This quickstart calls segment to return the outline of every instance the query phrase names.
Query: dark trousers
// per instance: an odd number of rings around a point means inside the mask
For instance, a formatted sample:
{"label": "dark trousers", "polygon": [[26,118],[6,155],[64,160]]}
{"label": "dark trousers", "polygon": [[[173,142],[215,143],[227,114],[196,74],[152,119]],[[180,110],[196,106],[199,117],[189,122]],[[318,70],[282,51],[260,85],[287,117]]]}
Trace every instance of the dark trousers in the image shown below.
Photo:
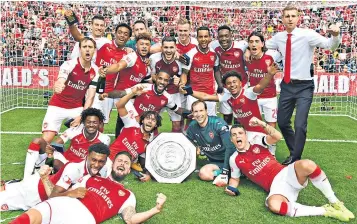
{"label": "dark trousers", "polygon": [[122,120],[119,115],[118,113],[117,120],[115,133],[115,137],[116,139],[119,135],[121,131],[124,126],[124,124]]}
{"label": "dark trousers", "polygon": [[[307,81],[293,81],[287,85],[283,80],[280,85],[281,89],[278,108],[277,121],[280,129],[284,137],[286,143],[290,152],[290,156],[294,159],[300,159],[303,151],[306,140],[307,126],[307,120],[313,97],[314,87],[314,83],[312,79]],[[296,107],[296,111],[294,127],[295,131],[292,128],[291,123],[291,119],[293,112]]]}

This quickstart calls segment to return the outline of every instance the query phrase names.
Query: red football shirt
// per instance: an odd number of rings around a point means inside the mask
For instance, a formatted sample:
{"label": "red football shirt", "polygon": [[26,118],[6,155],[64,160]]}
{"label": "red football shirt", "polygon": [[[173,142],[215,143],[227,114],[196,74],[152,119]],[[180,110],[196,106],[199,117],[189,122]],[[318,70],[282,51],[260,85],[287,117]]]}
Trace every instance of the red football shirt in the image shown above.
{"label": "red football shirt", "polygon": [[247,82],[247,78],[244,67],[244,63],[243,59],[244,53],[248,46],[248,43],[245,41],[238,41],[240,42],[234,41],[232,42],[232,46],[226,50],[223,49],[219,43],[217,39],[216,41],[212,42],[211,46],[219,57],[220,70],[222,75],[223,76],[226,72],[234,70],[241,74],[242,78],[243,86]]}
{"label": "red football shirt", "polygon": [[143,133],[139,124],[136,120],[135,117],[131,117],[129,113],[126,116],[121,118],[124,124],[124,128],[122,129],[120,134],[110,146],[110,150],[111,152],[109,157],[113,162],[117,153],[122,151],[126,151],[130,153],[134,162],[138,157],[138,156],[146,151],[146,147],[149,142],[148,140],[144,138],[144,133]]}
{"label": "red football shirt", "polygon": [[154,54],[150,56],[150,61],[151,75],[155,75],[156,74],[161,70],[168,72],[171,78],[168,86],[167,87],[167,92],[171,94],[174,94],[179,92],[178,87],[173,84],[173,78],[174,76],[181,77],[182,67],[181,63],[177,60],[175,60],[171,62],[167,62],[163,57],[161,52]]}
{"label": "red football shirt", "polygon": [[252,117],[256,117],[261,120],[262,120],[257,100],[257,96],[258,95],[253,92],[253,87],[251,87],[246,89],[242,87],[240,94],[236,97],[235,98],[229,93],[224,93],[223,95],[219,94],[219,101],[227,101],[227,102],[231,107],[233,111],[236,115],[239,122],[243,125],[247,132],[248,131],[255,132],[266,133],[262,127],[258,126],[252,126],[254,127],[249,126],[249,122]]}
{"label": "red football shirt", "polygon": [[106,220],[122,212],[126,207],[132,206],[135,208],[136,204],[136,200],[134,194],[128,190],[124,188],[124,186],[107,178],[85,176],[75,187],[85,187],[87,190],[85,197],[81,199],[79,199],[83,204],[90,212],[93,216],[97,223],[101,223]]}
{"label": "red football shirt", "polygon": [[215,94],[215,90],[214,67],[219,65],[218,57],[214,51],[210,50],[206,53],[201,52],[197,47],[190,50],[187,54],[190,58],[190,64],[187,66],[182,64],[182,68],[189,71],[190,79],[190,83],[193,90],[203,92],[209,94]]}
{"label": "red football shirt", "polygon": [[[267,74],[267,70],[268,64],[270,65],[276,61],[279,60],[280,56],[279,58],[280,53],[276,51],[269,51],[265,53],[264,53],[262,57],[260,59],[256,60],[250,60],[252,61],[246,63],[246,65],[248,69],[247,73],[249,78],[249,84],[250,86],[254,86],[258,84]],[[272,98],[276,96],[276,87],[274,79],[272,78],[269,84],[264,90],[258,97],[259,98]]]}
{"label": "red football shirt", "polygon": [[126,68],[119,72],[119,78],[117,83],[115,87],[116,90],[125,90],[126,88],[130,88],[135,85],[141,82],[146,76],[150,75],[148,72],[147,66],[143,60],[144,60],[142,57],[135,52],[133,52],[129,54],[124,56],[122,60],[124,60],[127,64],[127,68]]}
{"label": "red football shirt", "polygon": [[[124,49],[119,48],[116,44],[114,40],[113,39],[112,43],[107,43],[102,46],[98,51],[97,49],[96,65],[99,67],[104,66],[102,65],[109,67],[110,65],[118,63],[127,53]],[[105,94],[114,90],[115,84],[118,75],[119,74],[116,73],[112,74],[106,74],[106,77]]]}
{"label": "red football shirt", "polygon": [[62,77],[66,79],[65,86],[64,90],[59,94],[54,94],[50,100],[49,105],[69,109],[75,108],[82,107],[82,101],[86,93],[87,89],[91,86],[90,88],[96,88],[96,84],[91,84],[91,83],[92,81],[97,82],[99,77],[98,72],[98,68],[92,61],[91,68],[85,73],[84,69],[80,63],[79,58],[77,58],[63,63],[60,68],[58,78]]}
{"label": "red football shirt", "polygon": [[137,112],[139,116],[145,112],[146,111],[155,111],[159,113],[164,107],[172,108],[176,105],[171,95],[165,91],[164,92],[160,94],[156,92],[153,84],[146,84],[145,87],[148,91],[136,97],[134,103],[134,107]]}
{"label": "red football shirt", "polygon": [[177,45],[176,43],[177,52],[182,55],[183,54],[184,54],[188,53],[191,49],[195,48],[198,44],[198,43],[197,39],[196,39],[192,37],[190,37],[190,41],[189,43],[185,45],[180,42],[178,38],[177,39]]}
{"label": "red football shirt", "polygon": [[103,143],[109,146],[110,142],[110,138],[109,136],[98,131],[97,132],[96,136],[92,139],[90,140],[85,137],[83,124],[79,126],[67,129],[60,137],[64,142],[65,143],[69,140],[71,140],[69,148],[63,153],[64,157],[70,162],[81,162],[87,156],[88,152],[88,148],[92,145],[98,143]]}
{"label": "red football shirt", "polygon": [[253,182],[257,184],[265,190],[265,191],[269,192],[272,183],[275,177],[285,166],[281,165],[274,157],[269,151],[266,147],[260,144],[254,144],[245,152],[236,152],[232,155],[230,159],[231,175],[234,178],[239,178],[242,172],[246,176]]}

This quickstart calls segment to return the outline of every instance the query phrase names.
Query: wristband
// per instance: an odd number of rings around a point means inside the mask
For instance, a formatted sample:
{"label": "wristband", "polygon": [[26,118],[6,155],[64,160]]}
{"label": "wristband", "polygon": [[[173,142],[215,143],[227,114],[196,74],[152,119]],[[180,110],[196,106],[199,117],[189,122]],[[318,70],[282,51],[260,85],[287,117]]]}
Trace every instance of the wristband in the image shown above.
{"label": "wristband", "polygon": [[126,95],[128,95],[132,93],[132,89],[131,88],[127,88],[126,90],[125,88]]}
{"label": "wristband", "polygon": [[183,87],[183,91],[184,90],[188,93],[184,94],[185,96],[190,95],[191,95],[193,94],[193,90],[191,86],[190,85]]}
{"label": "wristband", "polygon": [[233,192],[235,195],[236,196],[240,195],[240,193],[238,189],[238,188],[233,187],[231,186],[227,186],[227,189]]}

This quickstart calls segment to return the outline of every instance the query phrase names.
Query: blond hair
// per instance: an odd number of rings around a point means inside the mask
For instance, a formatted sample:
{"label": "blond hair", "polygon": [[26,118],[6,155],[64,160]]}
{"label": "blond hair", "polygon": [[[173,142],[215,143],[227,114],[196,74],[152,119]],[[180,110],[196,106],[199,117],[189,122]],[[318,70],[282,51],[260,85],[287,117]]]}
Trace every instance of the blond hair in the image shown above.
{"label": "blond hair", "polygon": [[177,23],[177,25],[183,25],[187,24],[191,25],[190,21],[183,17],[180,17]]}
{"label": "blond hair", "polygon": [[296,6],[292,4],[288,4],[282,11],[284,16],[285,11],[289,11],[296,10],[298,13],[299,16],[299,11],[297,7]]}

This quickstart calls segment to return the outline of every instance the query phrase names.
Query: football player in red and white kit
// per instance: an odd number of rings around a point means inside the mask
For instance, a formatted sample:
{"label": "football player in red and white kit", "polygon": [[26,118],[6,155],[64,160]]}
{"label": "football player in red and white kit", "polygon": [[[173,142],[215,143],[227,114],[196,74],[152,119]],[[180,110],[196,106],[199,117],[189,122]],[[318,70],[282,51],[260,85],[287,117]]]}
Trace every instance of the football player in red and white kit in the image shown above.
{"label": "football player in red and white kit", "polygon": [[[125,24],[126,23],[121,23],[116,26],[115,31],[115,40],[111,40],[113,42],[104,44],[101,48],[97,50],[96,65],[99,67],[105,66],[109,67],[110,65],[118,63],[126,54],[127,56],[127,51],[125,47],[126,42],[128,41],[132,34],[132,30],[129,25]],[[100,109],[103,113],[105,117],[104,123],[107,124],[109,121],[110,113],[114,105],[114,99],[109,98],[102,100],[100,100],[97,93],[92,106],[92,107]],[[114,90],[118,77],[118,73],[112,73],[106,75],[106,79],[104,93],[108,93]]]}
{"label": "football player in red and white kit", "polygon": [[257,135],[265,135],[265,131],[260,127],[252,127],[248,126],[250,118],[254,116],[260,118],[261,116],[258,106],[257,99],[257,95],[259,95],[269,83],[273,76],[277,73],[278,69],[276,64],[271,64],[268,69],[268,74],[257,85],[250,87],[246,89],[242,87],[242,83],[240,74],[235,71],[230,71],[226,73],[223,77],[223,83],[225,84],[225,88],[230,92],[216,95],[211,95],[201,92],[189,90],[189,92],[185,91],[181,88],[180,91],[184,94],[191,94],[195,97],[201,100],[215,101],[219,102],[226,101],[232,107],[233,111],[237,116],[238,121],[246,128],[249,140],[253,139]]}
{"label": "football player in red and white kit", "polygon": [[72,140],[69,147],[63,155],[59,152],[55,151],[43,138],[36,138],[30,143],[26,157],[24,173],[24,179],[25,179],[32,174],[35,167],[43,166],[48,156],[54,158],[54,167],[57,172],[66,162],[79,162],[83,160],[88,153],[89,146],[96,143],[102,142],[109,146],[110,142],[110,137],[100,132],[99,131],[99,127],[103,122],[104,116],[100,110],[93,108],[88,108],[81,113],[81,121],[82,125],[67,129],[60,137],[56,139],[55,143],[60,144],[65,144],[68,140]]}
{"label": "football player in red and white kit", "polygon": [[[182,94],[179,93],[178,86],[180,82],[185,83],[187,82],[187,74],[182,75],[182,63],[175,59],[176,52],[176,39],[173,37],[164,37],[162,40],[162,54],[161,52],[151,55],[150,58],[151,76],[153,81],[155,82],[157,74],[161,71],[165,71],[170,74],[170,78],[169,83],[167,87],[167,92],[172,95],[173,100],[178,107],[181,107],[181,99]],[[168,112],[172,122],[172,132],[180,132],[180,128],[181,116],[169,109]]]}
{"label": "football player in red and white kit", "polygon": [[[105,18],[101,15],[96,15],[92,18],[91,23],[91,32],[92,30],[90,37],[95,40],[96,44],[96,49],[99,50],[103,47],[102,46],[108,43],[111,43],[111,41],[105,37],[103,37],[106,28],[105,23]],[[76,23],[72,23],[74,24],[69,24],[69,30],[71,34],[77,42],[74,47],[71,53],[71,59],[74,59],[80,56],[80,48],[78,44],[85,36],[78,30]],[[70,17],[76,16],[74,12],[70,10],[66,10],[65,13],[65,17],[69,18]],[[93,57],[93,62],[97,61],[96,60],[96,53]]]}
{"label": "football player in red and white kit", "polygon": [[[92,39],[87,37],[81,40],[80,45],[81,54],[78,58],[64,62],[61,66],[59,72],[57,79],[54,85],[54,94],[49,102],[49,104],[42,126],[43,137],[47,142],[51,142],[54,137],[59,131],[63,120],[74,118],[74,120],[71,124],[71,126],[75,126],[79,125],[81,119],[80,114],[82,110],[91,107],[94,99],[97,81],[98,81],[98,67],[91,61],[96,48],[96,42]],[[86,94],[86,98],[84,107],[81,105]]]}
{"label": "football player in red and white kit", "polygon": [[[343,221],[347,221],[354,218],[353,212],[352,214],[335,195],[325,173],[320,168],[316,163],[310,160],[299,160],[287,166],[283,166],[272,156],[267,148],[268,145],[274,144],[282,138],[282,134],[271,126],[255,117],[250,119],[249,126],[264,128],[267,134],[265,137],[258,136],[251,142],[248,141],[246,130],[242,125],[233,125],[231,129],[231,139],[237,150],[230,158],[231,176],[229,183],[230,188],[237,189],[242,174],[268,192],[269,194],[266,200],[266,205],[272,212],[280,215],[293,217],[308,216],[322,216],[335,218]],[[319,207],[302,205],[296,202],[300,191],[307,186],[309,180],[318,189],[319,189],[328,200],[330,204]],[[225,192],[230,195],[236,195],[233,191],[226,187]]]}
{"label": "football player in red and white kit", "polygon": [[[90,151],[86,160],[79,163],[68,163],[62,167],[60,171],[53,175],[48,176],[50,168],[46,165],[42,166],[39,172],[35,172],[34,174],[20,182],[15,183],[5,184],[4,191],[0,192],[0,211],[15,210],[26,210],[47,199],[51,195],[52,189],[50,191],[46,189],[42,181],[47,181],[57,186],[56,191],[53,195],[65,195],[76,198],[79,190],[65,192],[72,184],[77,183],[78,179],[88,174],[93,175],[100,175],[105,177],[109,174],[104,166],[104,165],[109,154],[109,148],[100,144],[94,144],[88,149]],[[45,176],[40,176],[44,173],[48,174]]]}
{"label": "football player in red and white kit", "polygon": [[[271,50],[267,50],[264,45],[264,36],[260,33],[256,32],[252,32],[248,38],[249,46],[251,54],[251,60],[246,63],[247,69],[247,74],[249,78],[249,85],[254,86],[258,84],[262,78],[264,78],[267,74],[267,64],[271,64],[277,62],[281,60],[281,54],[277,51]],[[261,114],[264,114],[264,120],[271,126],[276,127],[277,115],[277,106],[276,87],[274,79],[271,79],[270,83],[258,97],[258,103]],[[275,153],[276,145],[271,145],[270,148],[271,151]]]}
{"label": "football player in red and white kit", "polygon": [[[106,68],[100,68],[100,74],[103,75],[119,72],[119,76],[115,89],[121,91],[131,87],[143,81],[147,81],[150,77],[150,73],[147,65],[148,55],[150,51],[151,42],[151,37],[149,33],[140,33],[136,38],[137,42],[136,45],[137,51],[124,56],[122,60],[117,63],[110,66]],[[118,115],[116,130],[116,137],[119,135],[120,131],[123,126],[123,124]]]}
{"label": "football player in red and white kit", "polygon": [[[188,75],[186,74],[190,73],[190,84],[193,90],[203,92],[207,94],[213,94],[217,91],[215,91],[216,81],[219,87],[222,87],[221,74],[219,71],[219,61],[217,56],[215,52],[209,48],[209,44],[211,40],[211,35],[209,29],[206,27],[201,27],[197,29],[198,46],[190,50],[187,54],[190,58],[190,62],[188,66],[184,65],[182,67],[182,73]],[[207,102],[208,115],[212,116],[216,115],[216,102]],[[196,101],[196,98],[192,96],[188,96],[187,101],[186,108],[190,110],[192,103]],[[180,83],[181,87],[187,84],[185,83]]]}
{"label": "football player in red and white kit", "polygon": [[166,200],[166,196],[160,193],[157,195],[156,206],[147,211],[139,213],[135,212],[136,200],[135,195],[130,191],[124,188],[124,186],[117,181],[123,180],[126,175],[130,173],[131,157],[127,152],[121,152],[116,155],[112,169],[113,171],[108,178],[86,176],[77,184],[73,186],[73,189],[80,188],[86,190],[86,194],[78,199],[69,197],[60,197],[52,198],[37,205],[25,213],[15,219],[12,223],[15,224],[66,223],[82,223],[91,224],[100,223],[118,214],[120,214],[126,223],[143,223],[156,214],[160,213]]}
{"label": "football player in red and white kit", "polygon": [[[234,70],[241,74],[243,87],[247,82],[247,77],[245,73],[244,62],[243,58],[245,50],[246,50],[249,44],[245,41],[233,41],[231,28],[227,25],[223,25],[218,28],[218,40],[216,40],[211,43],[211,47],[217,55],[219,59],[219,67],[222,75],[226,73],[226,72]],[[232,109],[227,102],[221,102],[220,105],[219,110],[224,116],[224,120],[230,125],[232,124],[233,114]],[[223,91],[228,92],[226,89]]]}

